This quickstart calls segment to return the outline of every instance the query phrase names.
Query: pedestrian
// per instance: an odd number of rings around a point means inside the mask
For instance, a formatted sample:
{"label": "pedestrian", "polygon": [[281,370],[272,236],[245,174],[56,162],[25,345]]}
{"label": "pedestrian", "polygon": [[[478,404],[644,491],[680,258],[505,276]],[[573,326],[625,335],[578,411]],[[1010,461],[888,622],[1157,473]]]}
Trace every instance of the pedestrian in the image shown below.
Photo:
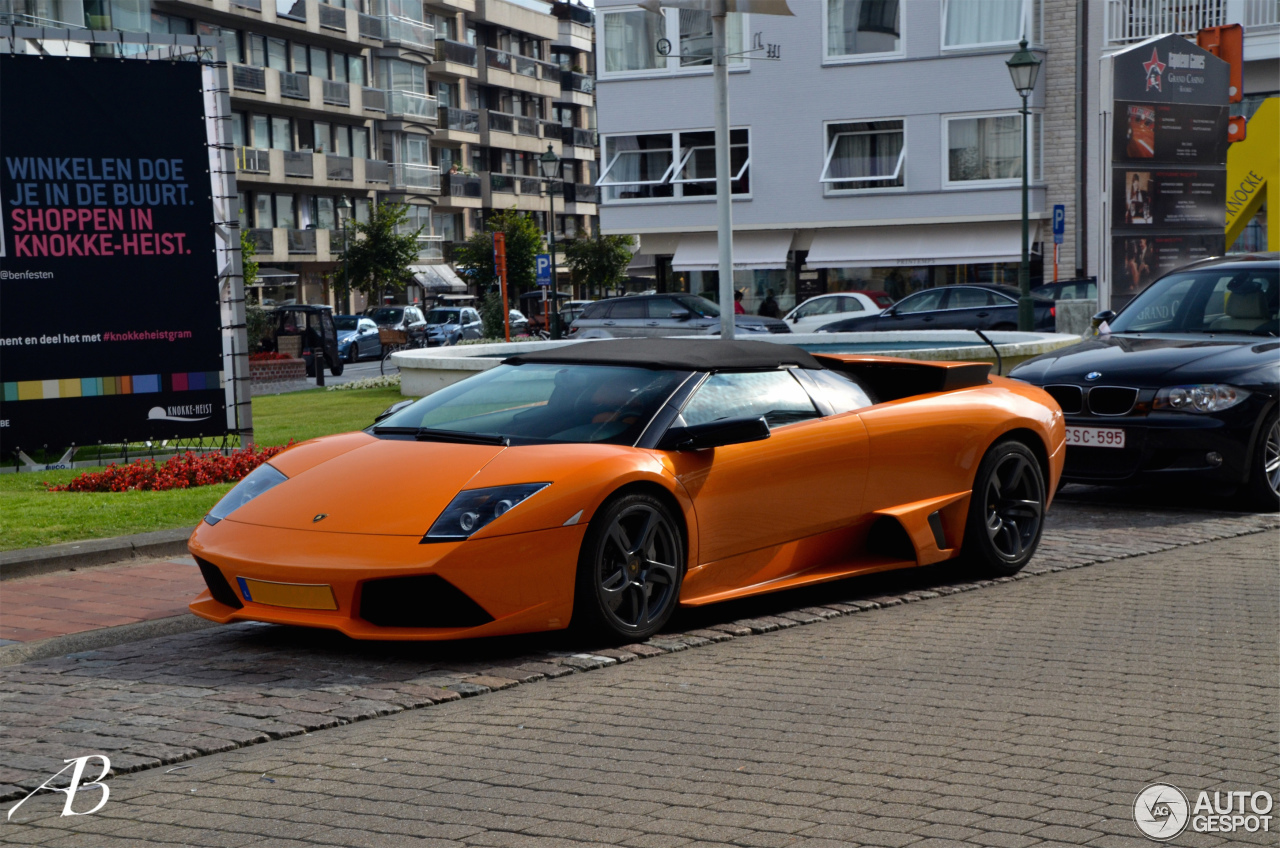
{"label": "pedestrian", "polygon": [[747,314],[742,302],[744,294],[742,290],[736,290],[734,294],[734,314]]}
{"label": "pedestrian", "polygon": [[768,289],[766,297],[758,309],[758,315],[766,317],[777,318],[781,318],[781,311],[775,297],[775,293],[772,289]]}

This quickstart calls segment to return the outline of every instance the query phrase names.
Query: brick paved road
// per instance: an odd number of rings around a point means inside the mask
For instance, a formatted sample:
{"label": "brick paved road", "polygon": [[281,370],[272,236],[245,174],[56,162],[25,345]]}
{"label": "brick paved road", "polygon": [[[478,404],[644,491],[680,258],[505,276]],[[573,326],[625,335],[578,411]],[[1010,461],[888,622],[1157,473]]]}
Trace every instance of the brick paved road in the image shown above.
{"label": "brick paved road", "polygon": [[[64,759],[93,751],[109,753],[117,773],[177,764],[196,756],[220,752],[556,676],[744,634],[767,631],[872,607],[992,585],[954,582],[965,579],[944,566],[860,579],[733,604],[718,605],[684,615],[651,643],[621,651],[577,642],[570,634],[456,644],[355,643],[333,634],[251,625],[212,629],[0,669],[0,801],[18,798],[62,767]],[[1270,529],[1255,542],[1274,545],[1278,516],[1104,507],[1067,503],[1055,505],[1041,550],[1021,577]]]}
{"label": "brick paved road", "polygon": [[[1269,532],[1076,569],[717,644],[320,732],[196,759],[177,773],[156,769],[112,779],[111,802],[95,817],[59,819],[60,799],[38,796],[0,828],[0,844],[104,847],[145,845],[560,846],[586,843],[635,846],[944,846],[1146,846],[1129,817],[1133,797],[1150,780],[1168,780],[1186,791],[1273,788],[1280,773],[1277,757],[1277,536]],[[1226,845],[1226,837],[1184,833],[1172,845]],[[1274,836],[1237,834],[1233,844],[1274,844]]]}

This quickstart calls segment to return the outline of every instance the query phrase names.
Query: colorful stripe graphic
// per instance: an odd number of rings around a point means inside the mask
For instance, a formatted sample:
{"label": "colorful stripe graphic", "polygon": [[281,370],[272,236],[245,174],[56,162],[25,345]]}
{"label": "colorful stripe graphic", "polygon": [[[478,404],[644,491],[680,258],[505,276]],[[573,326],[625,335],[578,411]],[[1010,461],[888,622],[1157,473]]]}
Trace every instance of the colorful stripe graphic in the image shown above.
{"label": "colorful stripe graphic", "polygon": [[0,397],[3,402],[156,393],[166,390],[176,392],[223,388],[223,371],[207,371],[203,372],[180,372],[166,375],[154,374],[3,382]]}

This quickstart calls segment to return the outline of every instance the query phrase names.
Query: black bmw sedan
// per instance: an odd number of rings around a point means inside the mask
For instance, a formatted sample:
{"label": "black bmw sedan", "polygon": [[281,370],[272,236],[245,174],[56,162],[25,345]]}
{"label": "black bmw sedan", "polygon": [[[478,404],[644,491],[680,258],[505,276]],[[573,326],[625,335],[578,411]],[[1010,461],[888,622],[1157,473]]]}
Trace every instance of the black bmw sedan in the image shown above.
{"label": "black bmw sedan", "polygon": [[[904,298],[882,312],[843,320],[822,326],[816,333],[932,329],[1011,330],[1017,329],[1019,289],[1009,286],[994,284],[957,284],[919,291]],[[1038,297],[1034,301],[1034,330],[1052,332],[1057,322],[1054,301]]]}
{"label": "black bmw sedan", "polygon": [[1100,312],[1100,337],[1024,362],[1010,375],[1044,388],[1062,406],[1067,426],[1067,452],[1063,479],[1069,482],[1108,484],[1173,481],[1238,488],[1255,509],[1280,509],[1280,420],[1277,416],[1280,375],[1280,254],[1273,253],[1208,260],[1177,270],[1154,282],[1118,313]]}

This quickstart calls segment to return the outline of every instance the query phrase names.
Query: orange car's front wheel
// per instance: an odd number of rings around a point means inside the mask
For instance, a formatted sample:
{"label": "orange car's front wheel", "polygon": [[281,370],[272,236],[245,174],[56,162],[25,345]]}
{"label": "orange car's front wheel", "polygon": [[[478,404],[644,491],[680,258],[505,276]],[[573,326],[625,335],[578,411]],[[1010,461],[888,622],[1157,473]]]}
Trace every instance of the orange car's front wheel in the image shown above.
{"label": "orange car's front wheel", "polygon": [[682,534],[668,507],[661,501],[647,494],[635,493],[620,496],[606,503],[591,521],[580,553],[575,594],[574,624],[602,635],[629,640],[642,640],[656,633],[671,616],[677,603],[685,566]]}
{"label": "orange car's front wheel", "polygon": [[1042,531],[1047,498],[1044,477],[1035,455],[1021,442],[1009,439],[993,444],[981,462],[975,480],[963,546],[963,555],[976,570],[995,576],[1007,576],[1016,573],[1030,560],[1038,545]]}

